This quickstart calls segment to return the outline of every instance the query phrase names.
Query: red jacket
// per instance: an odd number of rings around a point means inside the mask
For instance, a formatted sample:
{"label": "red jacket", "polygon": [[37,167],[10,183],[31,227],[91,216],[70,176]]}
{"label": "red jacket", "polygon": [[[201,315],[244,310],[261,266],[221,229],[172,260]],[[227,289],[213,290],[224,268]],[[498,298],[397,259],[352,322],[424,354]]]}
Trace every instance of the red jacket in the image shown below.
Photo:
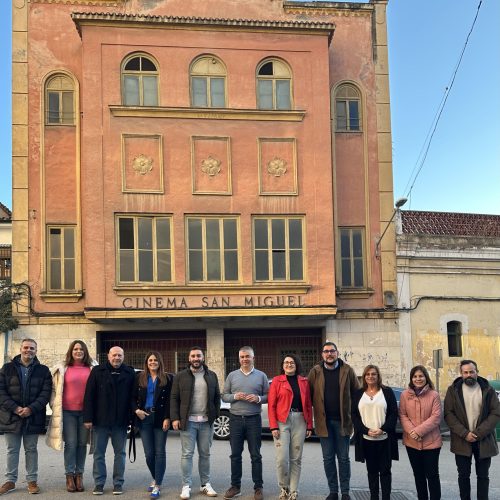
{"label": "red jacket", "polygon": [[[285,423],[289,415],[293,397],[293,392],[285,374],[273,378],[268,395],[268,414],[270,429],[278,429],[278,421]],[[313,430],[312,411],[312,407],[309,384],[307,378],[299,375],[297,378],[300,390],[304,417],[308,430]]]}

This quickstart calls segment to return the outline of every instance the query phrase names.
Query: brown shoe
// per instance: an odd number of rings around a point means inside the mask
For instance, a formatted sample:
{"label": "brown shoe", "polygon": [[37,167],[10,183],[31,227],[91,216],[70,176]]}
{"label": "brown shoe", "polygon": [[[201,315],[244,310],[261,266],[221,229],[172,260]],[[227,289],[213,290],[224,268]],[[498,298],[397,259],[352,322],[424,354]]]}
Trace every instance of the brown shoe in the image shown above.
{"label": "brown shoe", "polygon": [[239,487],[233,486],[232,486],[225,492],[224,497],[224,499],[227,500],[234,499],[232,498],[238,497],[241,495],[241,491]]}
{"label": "brown shoe", "polygon": [[36,481],[29,481],[28,483],[28,487],[27,487],[29,495],[30,494],[36,494],[40,493],[40,489]]}
{"label": "brown shoe", "polygon": [[263,500],[264,498],[263,493],[263,489],[261,488],[256,488],[254,491],[254,500]]}
{"label": "brown shoe", "polygon": [[0,495],[3,495],[15,490],[16,488],[15,483],[11,481],[6,481],[0,488]]}
{"label": "brown shoe", "polygon": [[82,474],[76,474],[75,477],[75,483],[76,491],[78,492],[82,492],[84,491],[83,480]]}
{"label": "brown shoe", "polygon": [[67,474],[66,477],[66,488],[68,492],[75,492],[76,490],[75,479],[73,475],[74,474]]}

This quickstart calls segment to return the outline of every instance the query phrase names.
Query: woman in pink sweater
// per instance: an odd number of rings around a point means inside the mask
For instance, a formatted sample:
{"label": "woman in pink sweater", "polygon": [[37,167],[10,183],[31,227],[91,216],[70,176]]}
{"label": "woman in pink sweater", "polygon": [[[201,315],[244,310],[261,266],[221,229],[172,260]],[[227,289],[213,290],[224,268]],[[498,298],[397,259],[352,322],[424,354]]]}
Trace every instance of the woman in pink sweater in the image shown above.
{"label": "woman in pink sweater", "polygon": [[441,403],[439,395],[435,390],[427,370],[424,366],[418,365],[411,369],[409,388],[403,392],[400,399],[399,414],[403,430],[403,443],[406,447],[409,459],[413,470],[418,498],[418,500],[439,500],[441,496],[441,490],[439,474],[439,457],[442,441],[440,430],[441,414]]}

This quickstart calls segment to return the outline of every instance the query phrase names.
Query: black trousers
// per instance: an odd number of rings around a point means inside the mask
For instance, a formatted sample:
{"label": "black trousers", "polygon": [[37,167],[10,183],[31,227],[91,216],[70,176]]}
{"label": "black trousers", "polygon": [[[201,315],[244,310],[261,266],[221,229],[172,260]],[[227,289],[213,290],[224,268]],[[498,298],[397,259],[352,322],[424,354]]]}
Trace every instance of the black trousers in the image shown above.
{"label": "black trousers", "polygon": [[409,459],[414,475],[418,500],[441,500],[441,489],[439,473],[439,457],[441,448],[424,450],[418,450],[410,447],[406,447]]}
{"label": "black trousers", "polygon": [[388,438],[381,441],[374,441],[363,439],[363,449],[367,470],[371,500],[379,499],[379,480],[382,493],[382,500],[390,500],[392,477],[391,468],[392,464],[390,448],[390,440]]}
{"label": "black trousers", "polygon": [[[491,458],[487,458],[481,459],[479,453],[479,442],[472,443],[472,455],[474,456],[477,479],[477,500],[488,500],[489,482],[489,470],[491,463]],[[458,472],[458,481],[461,500],[471,500],[471,487],[470,480],[472,456],[455,455],[455,459]]]}

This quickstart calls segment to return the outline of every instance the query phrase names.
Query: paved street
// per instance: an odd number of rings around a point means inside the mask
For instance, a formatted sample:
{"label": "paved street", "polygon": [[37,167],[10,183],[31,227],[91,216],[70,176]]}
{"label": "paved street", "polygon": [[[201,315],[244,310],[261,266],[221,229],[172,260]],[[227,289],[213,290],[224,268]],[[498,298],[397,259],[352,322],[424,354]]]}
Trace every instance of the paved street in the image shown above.
{"label": "paved street", "polygon": [[[39,444],[40,455],[39,460],[39,483],[44,497],[50,496],[53,500],[77,496],[88,497],[93,486],[91,474],[92,457],[89,457],[85,478],[86,492],[81,494],[70,494],[65,491],[63,460],[63,454],[48,448],[41,437]],[[324,500],[328,492],[325,479],[319,442],[307,442],[304,451],[300,498],[304,500]],[[177,433],[170,433],[167,443],[167,473],[161,498],[168,499],[177,499],[180,491],[180,441]],[[123,499],[149,498],[145,488],[149,481],[140,440],[138,440],[137,460],[132,465],[127,461],[126,478]],[[405,450],[400,443],[400,461],[393,464],[393,500],[416,500],[413,478]],[[228,442],[215,441],[212,450],[212,484],[218,493],[223,493],[229,485],[230,469]],[[455,500],[459,499],[454,458],[449,451],[449,442],[445,441],[441,455],[440,466],[443,495],[442,500]],[[266,498],[277,498],[278,488],[276,484],[273,445],[271,439],[265,439],[262,448],[264,467],[264,490]],[[352,496],[354,500],[368,500],[366,470],[364,464],[352,462]],[[496,456],[493,460],[490,472],[491,479],[490,500],[500,499],[500,457]],[[245,450],[243,470],[242,499],[247,500],[253,498],[248,454]],[[20,480],[17,485],[19,489],[8,495],[9,500],[33,498],[28,495],[24,478],[24,462],[22,458],[20,469]],[[0,472],[3,477],[5,462],[5,444],[4,437],[0,435]],[[192,499],[204,498],[198,493],[198,480],[195,476]],[[104,495],[111,495],[111,484],[108,478]],[[108,448],[108,464],[111,464],[112,458]],[[351,457],[355,453],[351,447]]]}

